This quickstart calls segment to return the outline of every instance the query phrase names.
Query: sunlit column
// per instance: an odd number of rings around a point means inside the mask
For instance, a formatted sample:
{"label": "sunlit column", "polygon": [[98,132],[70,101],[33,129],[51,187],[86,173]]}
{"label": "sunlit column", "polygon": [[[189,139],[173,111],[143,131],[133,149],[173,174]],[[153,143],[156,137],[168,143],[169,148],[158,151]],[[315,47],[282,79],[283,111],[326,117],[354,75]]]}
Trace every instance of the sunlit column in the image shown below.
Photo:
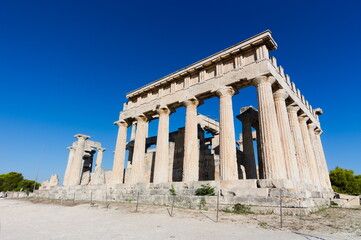
{"label": "sunlit column", "polygon": [[272,90],[272,85],[275,81],[274,77],[261,76],[256,78],[252,81],[253,85],[257,87],[258,102],[259,110],[259,121],[260,139],[262,147],[262,158],[264,162],[263,168],[264,170],[263,175],[265,179],[285,179],[287,178],[283,152],[275,107]]}

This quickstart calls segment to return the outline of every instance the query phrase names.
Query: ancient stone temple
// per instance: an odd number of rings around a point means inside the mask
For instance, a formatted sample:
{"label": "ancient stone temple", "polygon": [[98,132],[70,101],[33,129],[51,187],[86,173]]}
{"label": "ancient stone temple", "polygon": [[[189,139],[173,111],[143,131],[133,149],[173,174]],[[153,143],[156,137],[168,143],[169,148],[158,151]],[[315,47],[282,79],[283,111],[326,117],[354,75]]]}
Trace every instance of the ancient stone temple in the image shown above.
{"label": "ancient stone temple", "polygon": [[[100,188],[123,192],[129,189],[167,189],[172,184],[180,191],[197,186],[201,183],[207,182],[219,189],[222,196],[247,196],[250,204],[253,197],[266,199],[272,197],[272,189],[290,190],[290,195],[298,199],[327,199],[332,193],[326,161],[321,140],[322,131],[319,118],[323,111],[318,108],[314,109],[284,70],[270,53],[278,47],[268,30],[259,34],[135,90],[130,92],[126,96],[128,100],[120,113],[119,120],[113,123],[118,126],[118,130],[112,170],[105,170],[101,168],[104,149],[98,142],[89,141],[89,136],[79,134],[75,136],[78,140],[71,145],[63,185],[69,190],[78,185],[96,185]],[[242,94],[242,89],[250,87],[257,92],[258,106],[237,106],[240,111],[238,115],[233,112],[232,97],[236,94]],[[197,108],[209,98],[219,98],[219,122],[197,112]],[[169,132],[170,116],[176,109],[181,107],[185,108],[184,127],[174,132]],[[157,136],[148,137],[148,126],[151,121],[158,118]],[[242,127],[242,132],[236,133],[234,119],[238,119]],[[93,167],[93,156],[97,152],[96,166]],[[291,207],[303,205],[297,200]],[[152,145],[156,145],[152,150],[148,147]],[[316,202],[307,206],[317,206]],[[292,195],[291,191],[300,193]],[[131,131],[131,136],[126,135]]]}

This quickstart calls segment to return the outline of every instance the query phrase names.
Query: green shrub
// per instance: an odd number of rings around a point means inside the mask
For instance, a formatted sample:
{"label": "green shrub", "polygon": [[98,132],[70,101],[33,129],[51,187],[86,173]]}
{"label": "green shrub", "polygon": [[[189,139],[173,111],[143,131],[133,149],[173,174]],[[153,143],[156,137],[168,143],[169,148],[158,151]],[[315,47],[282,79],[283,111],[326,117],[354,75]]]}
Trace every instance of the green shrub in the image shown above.
{"label": "green shrub", "polygon": [[233,208],[233,212],[236,214],[246,214],[251,213],[250,208],[251,207],[238,203],[234,205]]}
{"label": "green shrub", "polygon": [[171,194],[171,195],[175,196],[176,195],[176,191],[173,185],[174,184],[172,184],[170,189],[169,190]]}
{"label": "green shrub", "polygon": [[195,195],[200,196],[213,196],[215,195],[215,191],[214,187],[213,187],[208,184],[202,184],[200,188],[196,189]]}

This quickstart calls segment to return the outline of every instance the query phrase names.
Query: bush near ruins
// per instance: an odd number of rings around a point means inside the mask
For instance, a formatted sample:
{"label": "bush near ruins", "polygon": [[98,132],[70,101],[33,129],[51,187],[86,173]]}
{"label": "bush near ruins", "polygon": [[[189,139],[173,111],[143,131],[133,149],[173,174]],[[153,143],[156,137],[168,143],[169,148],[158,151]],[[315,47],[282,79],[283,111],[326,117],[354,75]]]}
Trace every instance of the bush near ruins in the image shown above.
{"label": "bush near ruins", "polygon": [[354,171],[352,170],[344,169],[337,166],[335,169],[330,171],[330,178],[333,190],[338,193],[341,193],[355,195],[361,195],[361,175],[354,175]]}
{"label": "bush near ruins", "polygon": [[[0,192],[13,191],[21,191],[32,192],[33,190],[35,181],[31,180],[24,179],[22,174],[20,173],[14,172],[10,172],[6,174],[0,174]],[[36,183],[35,189],[39,188],[41,184],[40,183]]]}
{"label": "bush near ruins", "polygon": [[213,196],[215,195],[215,191],[214,187],[213,187],[208,184],[202,184],[200,188],[196,189],[195,194],[195,195],[200,196]]}

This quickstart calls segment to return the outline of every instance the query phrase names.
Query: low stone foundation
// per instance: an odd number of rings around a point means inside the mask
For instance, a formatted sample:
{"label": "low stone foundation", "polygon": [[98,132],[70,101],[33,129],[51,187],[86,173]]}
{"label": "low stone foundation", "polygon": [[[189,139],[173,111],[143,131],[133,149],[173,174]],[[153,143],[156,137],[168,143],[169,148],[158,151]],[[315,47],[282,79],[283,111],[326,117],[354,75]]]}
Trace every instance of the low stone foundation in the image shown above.
{"label": "low stone foundation", "polygon": [[[98,185],[58,186],[35,191],[32,197],[39,198],[59,199],[66,200],[82,201],[105,202],[125,202],[136,203],[137,201],[142,204],[167,205],[171,205],[174,197],[171,193],[170,189],[174,189],[175,193],[174,205],[177,207],[197,209],[202,208],[206,208],[210,210],[216,209],[217,205],[217,198],[218,189],[220,190],[219,203],[220,209],[229,208],[238,203],[250,206],[251,211],[258,213],[279,213],[280,203],[280,194],[282,190],[282,206],[284,214],[306,214],[322,206],[330,205],[330,201],[333,197],[334,193],[329,191],[322,191],[313,189],[308,186],[303,186],[303,188],[286,188],[282,186],[291,187],[291,183],[285,181],[253,180],[237,180],[218,182],[214,181],[182,182],[178,182],[159,184],[138,184],[134,185],[120,184],[114,186]],[[208,184],[216,189],[216,196],[196,196],[194,192],[204,184]]]}

